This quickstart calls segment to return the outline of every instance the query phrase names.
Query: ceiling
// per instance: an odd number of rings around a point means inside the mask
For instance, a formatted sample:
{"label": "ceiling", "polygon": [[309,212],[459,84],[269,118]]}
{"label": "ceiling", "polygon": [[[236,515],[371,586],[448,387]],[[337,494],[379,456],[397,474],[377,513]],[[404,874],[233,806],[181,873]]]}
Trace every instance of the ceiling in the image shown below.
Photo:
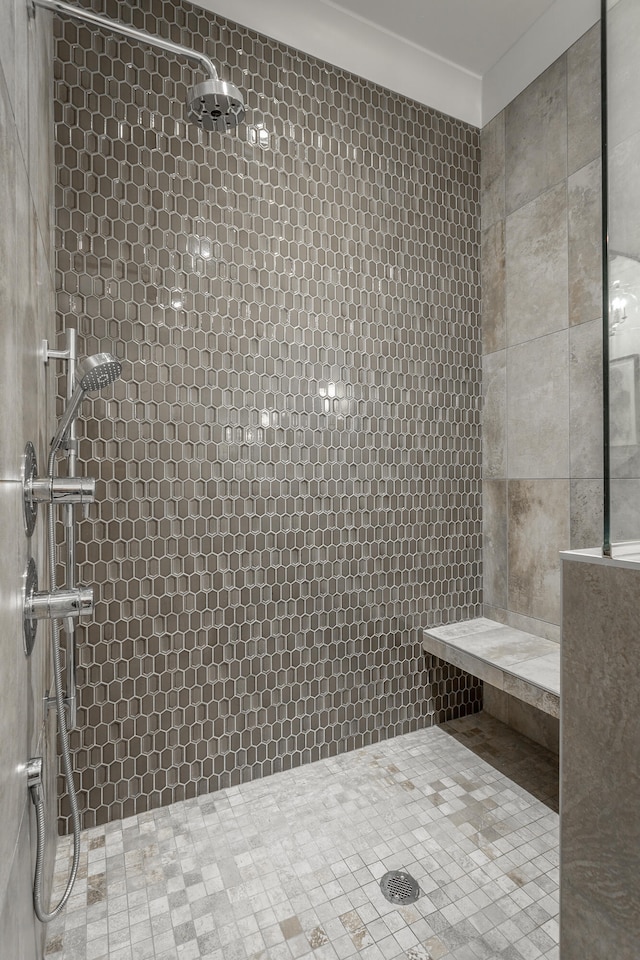
{"label": "ceiling", "polygon": [[399,36],[408,41],[477,75],[485,74],[529,29],[552,5],[555,0],[402,0],[391,3],[385,0],[326,0],[324,5],[348,11],[354,15],[377,24],[382,29]]}
{"label": "ceiling", "polygon": [[203,7],[412,98],[478,126],[485,124],[599,19],[600,0],[208,0],[198,0]]}

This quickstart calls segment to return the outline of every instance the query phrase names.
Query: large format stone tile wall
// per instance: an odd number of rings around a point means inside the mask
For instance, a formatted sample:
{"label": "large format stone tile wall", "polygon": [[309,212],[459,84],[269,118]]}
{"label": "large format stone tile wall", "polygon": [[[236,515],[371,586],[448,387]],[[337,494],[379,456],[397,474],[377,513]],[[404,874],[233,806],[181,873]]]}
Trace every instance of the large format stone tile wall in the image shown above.
{"label": "large format stone tile wall", "polygon": [[57,26],[57,247],[59,327],[78,326],[82,352],[114,349],[124,362],[124,379],[85,410],[81,458],[99,481],[100,517],[82,524],[81,575],[101,596],[80,655],[80,727],[72,736],[86,826],[363,745],[480,708],[476,681],[423,655],[418,627],[478,615],[480,607],[479,131],[181,2],[96,4],[96,10],[208,52],[248,97],[247,123],[234,135],[202,135],[184,123],[182,101],[195,72],[175,59],[69,23]]}
{"label": "large format stone tile wall", "polygon": [[0,836],[0,954],[13,960],[33,960],[42,954],[44,928],[34,919],[31,892],[35,822],[26,784],[25,763],[32,755],[45,757],[49,839],[45,875],[50,879],[56,835],[55,777],[56,773],[55,729],[44,711],[43,698],[49,683],[49,638],[45,623],[39,625],[33,654],[27,658],[23,645],[21,594],[23,575],[29,556],[35,560],[41,582],[45,579],[44,524],[41,516],[31,539],[26,538],[22,517],[21,484],[22,457],[26,441],[34,442],[41,468],[46,466],[46,450],[51,427],[46,396],[53,399],[55,386],[41,359],[40,342],[54,335],[53,270],[50,223],[53,159],[51,147],[52,120],[51,109],[52,34],[50,17],[43,15],[30,22],[25,4],[19,0],[0,0],[0,411],[0,643],[2,650],[0,673],[0,809],[3,815]]}
{"label": "large format stone tile wall", "polygon": [[559,640],[560,608],[560,549],[599,545],[602,541],[602,462],[600,93],[599,28],[597,24],[482,130],[483,454],[484,609],[487,616]]}

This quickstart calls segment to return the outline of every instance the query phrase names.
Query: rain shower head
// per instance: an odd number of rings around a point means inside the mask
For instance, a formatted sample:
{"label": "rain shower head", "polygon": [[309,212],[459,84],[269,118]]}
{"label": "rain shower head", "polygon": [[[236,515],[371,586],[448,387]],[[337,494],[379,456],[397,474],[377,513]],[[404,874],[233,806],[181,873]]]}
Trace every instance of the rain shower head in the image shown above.
{"label": "rain shower head", "polygon": [[209,75],[209,79],[198,84],[189,90],[187,101],[188,118],[199,125],[202,130],[223,132],[234,128],[244,119],[245,107],[242,94],[232,83],[219,79],[216,68],[211,60],[203,53],[110,19],[61,0],[27,0],[28,8],[33,16],[36,7],[41,7],[62,15],[76,18],[99,28],[111,31],[177,55],[196,60]]}
{"label": "rain shower head", "polygon": [[119,361],[109,353],[101,353],[86,358],[77,365],[75,379],[75,389],[60,420],[56,433],[52,441],[51,448],[52,454],[64,444],[71,426],[77,415],[81,404],[87,393],[97,391],[111,384],[121,376],[122,367]]}
{"label": "rain shower head", "polygon": [[245,113],[245,106],[242,95],[236,86],[229,82],[217,78],[213,78],[202,82],[191,88],[188,93],[187,103],[188,119],[198,124],[203,130],[223,132],[234,128],[243,120]]}

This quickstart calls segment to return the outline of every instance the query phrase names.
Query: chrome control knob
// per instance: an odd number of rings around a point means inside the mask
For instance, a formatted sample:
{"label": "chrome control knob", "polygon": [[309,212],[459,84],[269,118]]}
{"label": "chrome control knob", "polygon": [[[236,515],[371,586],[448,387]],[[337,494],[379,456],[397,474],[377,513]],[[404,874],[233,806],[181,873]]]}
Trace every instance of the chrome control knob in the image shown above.
{"label": "chrome control knob", "polygon": [[49,477],[29,480],[25,484],[25,496],[32,503],[71,504],[75,503],[88,504],[95,502],[95,480],[91,478],[68,477],[70,478],[58,477],[54,478]]}
{"label": "chrome control knob", "polygon": [[93,589],[89,587],[80,587],[72,589],[62,589],[51,592],[34,592],[26,598],[24,616],[32,620],[51,619],[60,619],[68,617],[77,617],[92,613],[94,608]]}
{"label": "chrome control knob", "polygon": [[26,655],[30,654],[34,644],[38,620],[49,619],[76,618],[93,612],[94,606],[93,588],[81,587],[56,590],[52,592],[38,591],[38,581],[35,563],[31,557],[25,572],[23,591],[23,625]]}
{"label": "chrome control knob", "polygon": [[37,518],[37,508],[39,503],[70,505],[77,503],[87,506],[95,501],[95,480],[91,478],[69,477],[50,477],[38,478],[35,450],[32,443],[28,442],[24,451],[22,472],[23,492],[23,504],[25,531],[29,537],[33,534]]}

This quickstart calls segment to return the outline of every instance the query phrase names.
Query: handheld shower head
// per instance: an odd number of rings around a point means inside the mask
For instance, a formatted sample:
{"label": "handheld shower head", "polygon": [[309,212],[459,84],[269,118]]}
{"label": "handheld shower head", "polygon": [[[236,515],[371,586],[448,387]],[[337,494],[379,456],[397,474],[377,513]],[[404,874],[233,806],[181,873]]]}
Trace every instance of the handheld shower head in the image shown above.
{"label": "handheld shower head", "polygon": [[81,387],[83,391],[88,392],[99,390],[113,383],[121,376],[122,370],[121,363],[109,353],[101,353],[86,358],[77,365],[75,379],[76,385]]}
{"label": "handheld shower head", "polygon": [[87,393],[99,390],[111,384],[121,376],[122,368],[120,362],[109,353],[101,353],[86,358],[78,364],[75,377],[75,389],[60,420],[56,433],[52,441],[51,448],[52,455],[65,442],[70,428],[78,413],[80,405]]}
{"label": "handheld shower head", "polygon": [[196,85],[189,90],[187,98],[188,119],[198,124],[203,130],[223,132],[233,129],[243,120],[245,113],[245,106],[242,95],[234,84],[215,77],[206,80]]}

